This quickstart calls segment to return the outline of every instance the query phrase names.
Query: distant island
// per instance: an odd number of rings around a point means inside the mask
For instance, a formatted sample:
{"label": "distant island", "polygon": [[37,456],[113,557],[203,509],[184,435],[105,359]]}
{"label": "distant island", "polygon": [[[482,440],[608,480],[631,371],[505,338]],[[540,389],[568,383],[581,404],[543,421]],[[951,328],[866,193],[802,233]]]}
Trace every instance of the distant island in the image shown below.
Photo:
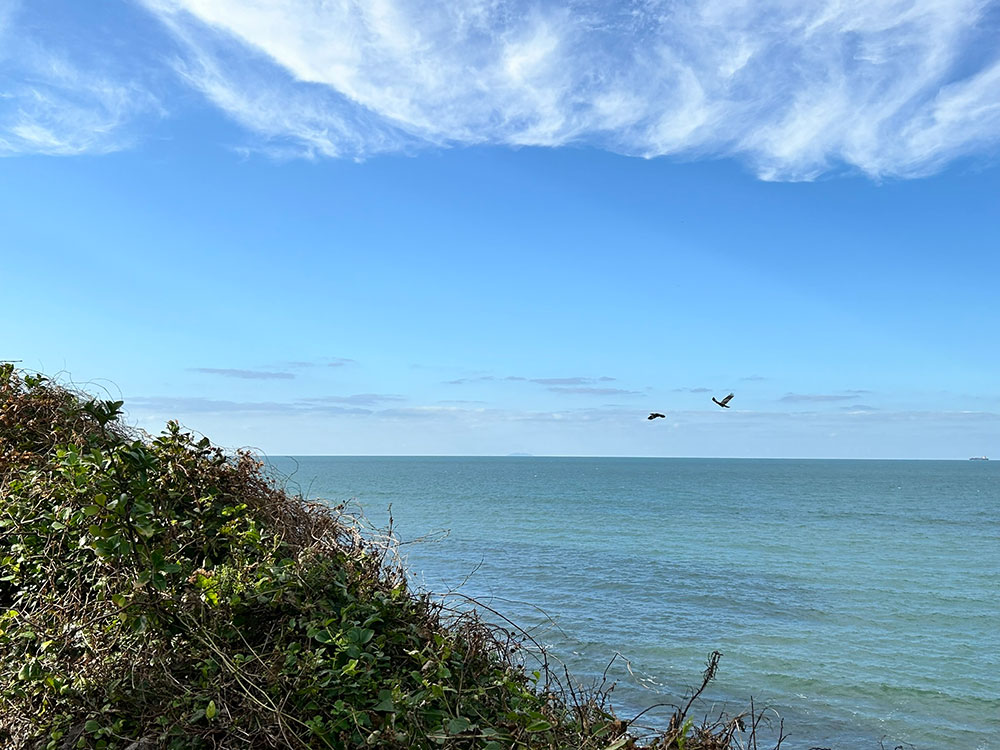
{"label": "distant island", "polygon": [[533,457],[533,454],[524,452],[514,452],[506,454],[509,457]]}

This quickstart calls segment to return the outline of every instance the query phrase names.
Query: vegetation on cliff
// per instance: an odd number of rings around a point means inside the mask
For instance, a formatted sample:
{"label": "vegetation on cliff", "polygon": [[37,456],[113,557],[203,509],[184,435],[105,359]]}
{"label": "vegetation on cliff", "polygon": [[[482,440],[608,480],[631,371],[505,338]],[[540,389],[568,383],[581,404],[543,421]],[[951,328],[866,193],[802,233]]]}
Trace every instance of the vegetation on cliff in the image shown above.
{"label": "vegetation on cliff", "polygon": [[[560,689],[548,668],[531,671],[521,640],[482,621],[475,613],[448,613],[430,597],[410,590],[389,541],[365,534],[356,519],[335,508],[291,496],[275,485],[250,453],[229,455],[170,421],[160,436],[150,437],[127,427],[120,416],[121,402],[96,399],[0,363],[0,745],[6,748],[355,748],[587,748],[615,750],[637,746],[627,724],[607,710],[604,692]],[[743,717],[695,728],[679,708],[669,730],[645,741],[655,748],[726,748],[747,737]]]}

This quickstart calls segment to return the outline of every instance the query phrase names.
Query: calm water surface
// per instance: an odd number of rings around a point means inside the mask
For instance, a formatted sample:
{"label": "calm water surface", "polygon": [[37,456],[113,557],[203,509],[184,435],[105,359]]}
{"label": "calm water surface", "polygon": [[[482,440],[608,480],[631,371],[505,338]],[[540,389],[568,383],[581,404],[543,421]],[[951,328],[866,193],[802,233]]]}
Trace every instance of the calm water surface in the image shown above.
{"label": "calm water surface", "polygon": [[[416,582],[437,593],[453,589],[480,599],[529,630],[585,684],[599,677],[616,651],[628,658],[632,670],[615,668],[614,708],[625,717],[663,700],[677,702],[699,678],[709,651],[724,652],[719,676],[706,695],[701,713],[766,704],[785,720],[786,748],[890,748],[906,743],[920,750],[993,750],[1000,745],[1000,462],[564,458],[358,457],[269,458],[306,497],[334,502],[356,499],[370,518],[383,523],[390,503],[398,535],[405,541],[445,531],[438,539],[403,546]],[[670,709],[654,709],[643,718],[663,722]]]}

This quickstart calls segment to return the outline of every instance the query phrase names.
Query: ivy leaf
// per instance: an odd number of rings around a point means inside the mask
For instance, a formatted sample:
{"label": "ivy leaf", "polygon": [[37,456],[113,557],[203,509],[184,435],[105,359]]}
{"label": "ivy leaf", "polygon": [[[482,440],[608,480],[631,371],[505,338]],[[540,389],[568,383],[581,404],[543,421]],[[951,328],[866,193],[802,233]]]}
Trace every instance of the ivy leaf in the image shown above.
{"label": "ivy leaf", "polygon": [[380,702],[373,707],[374,711],[395,712],[396,708],[392,700],[392,695],[390,690],[380,690],[379,693]]}

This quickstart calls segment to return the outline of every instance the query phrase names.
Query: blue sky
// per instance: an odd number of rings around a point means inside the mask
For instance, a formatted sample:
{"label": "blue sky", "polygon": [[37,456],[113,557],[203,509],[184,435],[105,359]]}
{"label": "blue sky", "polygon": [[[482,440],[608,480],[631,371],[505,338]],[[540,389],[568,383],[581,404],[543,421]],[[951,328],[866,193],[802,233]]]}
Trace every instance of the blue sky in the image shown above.
{"label": "blue sky", "polygon": [[[226,447],[252,446],[272,454],[487,454],[962,458],[1000,453],[999,255],[1000,3],[951,0],[783,2],[455,3],[181,0],[90,3],[0,0],[0,281],[4,303],[0,357],[126,399],[130,421],[152,432],[174,417]],[[735,391],[729,412],[709,399]]]}

